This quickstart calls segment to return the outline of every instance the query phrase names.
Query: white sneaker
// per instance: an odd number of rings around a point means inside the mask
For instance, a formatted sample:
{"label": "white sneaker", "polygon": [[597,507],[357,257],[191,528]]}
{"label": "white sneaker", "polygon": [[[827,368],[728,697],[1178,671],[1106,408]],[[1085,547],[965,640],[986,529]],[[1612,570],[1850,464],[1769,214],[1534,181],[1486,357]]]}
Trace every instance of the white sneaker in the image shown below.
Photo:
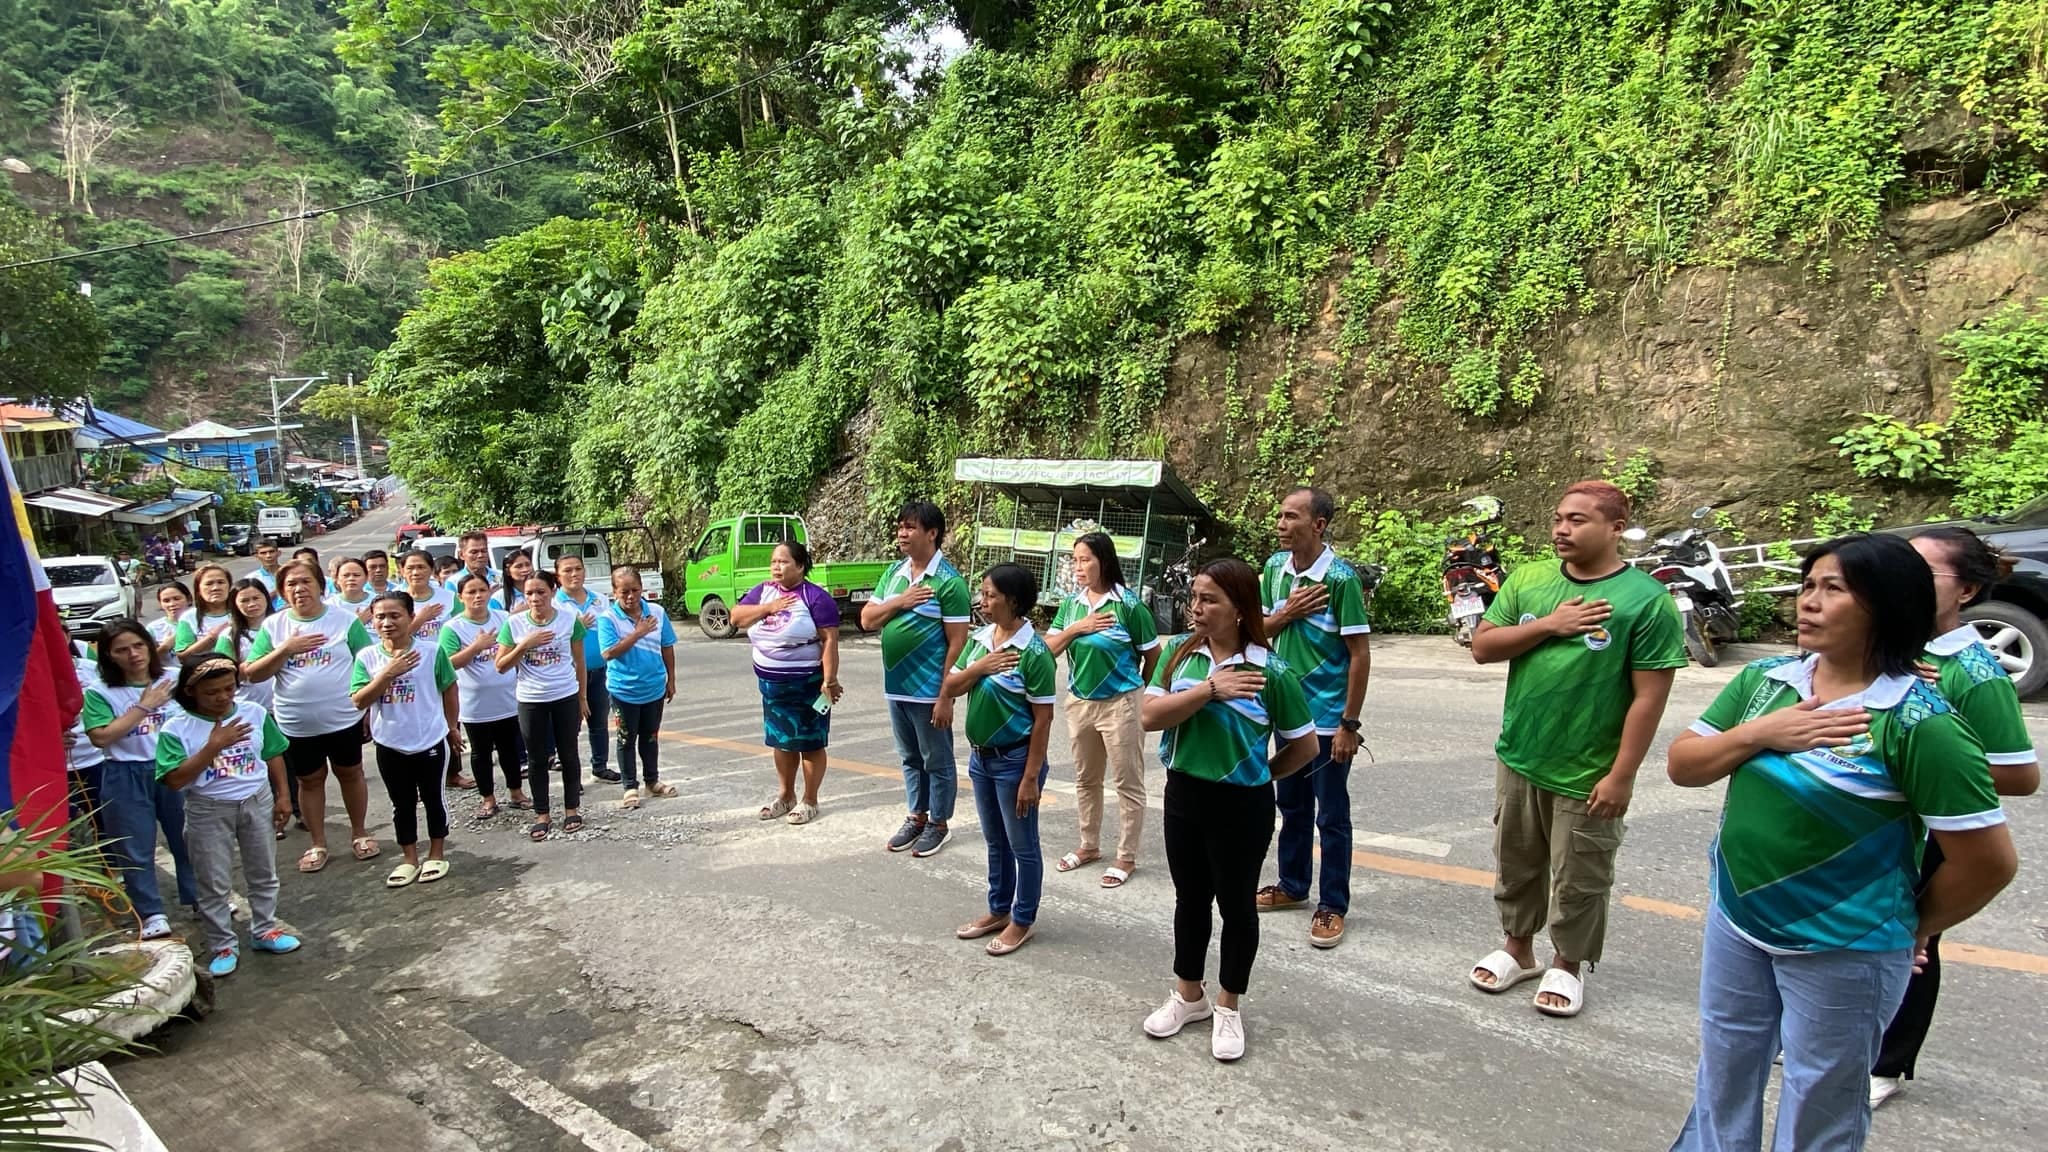
{"label": "white sneaker", "polygon": [[144,920],[141,931],[141,938],[145,940],[161,939],[170,936],[170,927],[168,919],[165,915],[160,914],[149,917]]}
{"label": "white sneaker", "polygon": [[1907,1083],[1904,1077],[1887,1077],[1871,1076],[1869,1082],[1869,1106],[1874,1110],[1894,1097],[1903,1094],[1906,1089]]}
{"label": "white sneaker", "polygon": [[1167,1038],[1178,1034],[1186,1024],[1210,1018],[1212,1014],[1212,1007],[1206,995],[1194,1002],[1184,1000],[1176,988],[1170,992],[1168,1000],[1144,1021],[1144,1031],[1153,1038]]}
{"label": "white sneaker", "polygon": [[1212,1054],[1216,1060],[1227,1062],[1240,1058],[1245,1052],[1245,1039],[1240,1011],[1219,1006],[1214,1009],[1212,1031]]}

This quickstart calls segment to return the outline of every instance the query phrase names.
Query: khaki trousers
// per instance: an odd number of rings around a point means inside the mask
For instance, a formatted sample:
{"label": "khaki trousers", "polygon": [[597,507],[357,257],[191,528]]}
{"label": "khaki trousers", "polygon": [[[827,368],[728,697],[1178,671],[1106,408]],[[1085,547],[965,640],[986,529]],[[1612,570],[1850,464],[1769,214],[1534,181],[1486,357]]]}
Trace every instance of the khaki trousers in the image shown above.
{"label": "khaki trousers", "polygon": [[1566,961],[1593,963],[1601,959],[1616,858],[1625,828],[1622,819],[1600,820],[1588,816],[1586,801],[1542,789],[1504,764],[1497,764],[1495,834],[1497,873],[1494,896],[1504,934],[1515,937],[1533,936],[1547,924],[1555,952]]}
{"label": "khaki trousers", "polygon": [[1100,828],[1104,806],[1103,787],[1106,770],[1110,773],[1119,803],[1119,830],[1115,860],[1136,861],[1145,811],[1143,733],[1140,722],[1140,690],[1101,700],[1087,700],[1068,694],[1064,702],[1074,762],[1082,857],[1100,851]]}

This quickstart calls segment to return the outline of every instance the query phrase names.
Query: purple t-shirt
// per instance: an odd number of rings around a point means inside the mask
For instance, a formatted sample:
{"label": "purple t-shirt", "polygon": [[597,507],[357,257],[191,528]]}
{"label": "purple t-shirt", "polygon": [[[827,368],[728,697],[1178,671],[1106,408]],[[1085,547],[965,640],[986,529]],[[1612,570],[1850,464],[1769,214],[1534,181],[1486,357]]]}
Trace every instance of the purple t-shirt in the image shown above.
{"label": "purple t-shirt", "polygon": [[[816,674],[822,669],[822,630],[840,627],[841,619],[836,601],[822,588],[807,581],[793,591],[795,602],[791,607],[768,616],[753,625],[748,632],[756,673],[763,678],[781,680],[802,679]],[[792,593],[770,580],[748,591],[738,602],[747,605],[759,605]]]}

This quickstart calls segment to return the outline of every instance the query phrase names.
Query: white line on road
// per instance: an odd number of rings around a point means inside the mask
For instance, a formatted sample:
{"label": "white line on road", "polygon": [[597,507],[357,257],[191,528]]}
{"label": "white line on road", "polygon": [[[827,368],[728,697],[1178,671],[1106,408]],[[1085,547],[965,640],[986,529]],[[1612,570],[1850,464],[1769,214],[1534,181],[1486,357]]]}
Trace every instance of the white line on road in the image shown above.
{"label": "white line on road", "polygon": [[467,1049],[471,1067],[482,1071],[492,1083],[535,1114],[547,1120],[594,1152],[653,1152],[653,1146],[573,1097],[561,1091],[481,1043],[470,1042]]}

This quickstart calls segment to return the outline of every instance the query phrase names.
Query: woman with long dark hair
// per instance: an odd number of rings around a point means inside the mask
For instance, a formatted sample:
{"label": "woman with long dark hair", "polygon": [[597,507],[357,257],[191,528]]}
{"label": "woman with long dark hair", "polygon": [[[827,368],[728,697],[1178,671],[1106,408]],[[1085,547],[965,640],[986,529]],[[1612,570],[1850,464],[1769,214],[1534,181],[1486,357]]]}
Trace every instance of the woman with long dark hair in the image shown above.
{"label": "woman with long dark hair", "polygon": [[[1976,914],[2010,881],[2018,865],[1982,746],[1950,702],[1914,672],[1935,625],[1935,581],[1926,561],[1902,538],[1856,534],[1824,542],[1804,561],[1796,624],[1803,654],[1749,664],[1669,750],[1668,776],[1686,788],[1727,781],[1722,818],[1712,855],[1712,888],[1700,977],[1700,1054],[1693,1108],[1673,1149],[1720,1152],[1761,1148],[1765,1090],[1774,1056],[1783,1055],[1776,1147],[1861,1149],[1869,1129],[1868,1073],[1914,966],[1917,943]],[[1930,834],[1945,855],[1945,865],[1916,897],[1922,842]]]}
{"label": "woman with long dark hair", "polygon": [[142,939],[167,937],[171,932],[156,878],[155,851],[159,826],[173,857],[180,902],[192,906],[198,900],[184,840],[184,805],[179,793],[158,783],[156,769],[157,735],[176,708],[171,699],[176,680],[165,673],[157,646],[147,630],[131,619],[108,624],[98,642],[98,680],[85,687],[81,723],[90,742],[104,753],[104,760],[83,773],[100,838],[107,845],[135,914],[140,918]]}
{"label": "woman with long dark hair", "polygon": [[233,626],[232,590],[233,578],[228,569],[218,564],[208,563],[199,566],[193,574],[192,585],[195,603],[177,621],[175,644],[181,659],[193,659],[214,651],[218,642]]}
{"label": "woman with long dark hair", "polygon": [[1067,726],[1074,761],[1080,845],[1055,864],[1064,873],[1102,859],[1099,846],[1105,774],[1111,775],[1120,808],[1116,858],[1099,880],[1104,888],[1121,887],[1135,870],[1145,808],[1143,731],[1140,718],[1142,688],[1157,667],[1159,644],[1154,619],[1135,592],[1126,587],[1112,537],[1094,531],[1077,538],[1072,551],[1077,588],[1058,607],[1045,641],[1053,655],[1066,657],[1068,664]]}
{"label": "woman with long dark hair", "polygon": [[[1935,581],[1935,636],[1926,644],[1923,667],[1933,668],[1937,686],[1983,744],[1994,788],[2001,796],[2027,796],[2039,789],[2039,763],[2011,678],[1960,613],[2011,572],[2014,562],[1962,527],[1939,527],[1912,537],[1911,544],[1928,563]],[[1901,1004],[1884,1035],[1870,1081],[1870,1104],[1874,1109],[1900,1093],[1915,1074],[1917,1057],[1930,1028],[1940,985],[1939,933],[1928,936]],[[1943,862],[1940,843],[1930,840],[1924,849],[1920,882],[1923,892]]]}
{"label": "woman with long dark hair", "polygon": [[[526,584],[536,571],[534,562],[527,552],[520,550],[508,554],[504,561],[502,584],[499,592],[490,600],[490,606],[509,615],[525,608]],[[558,587],[558,582],[550,575],[550,587]]]}
{"label": "woman with long dark hair", "polygon": [[[1212,1018],[1212,1056],[1235,1061],[1245,1049],[1239,1006],[1257,951],[1259,933],[1256,894],[1263,860],[1272,841],[1276,812],[1272,783],[1303,768],[1319,751],[1314,726],[1298,674],[1267,648],[1258,574],[1244,561],[1228,557],[1205,565],[1192,583],[1190,616],[1193,632],[1172,641],[1146,692],[1141,718],[1145,730],[1164,732],[1159,753],[1168,770],[1164,799],[1164,840],[1176,898],[1174,920],[1176,985],[1164,1004],[1144,1021],[1145,1032],[1158,1039],[1175,1035],[1188,1023]],[[1219,991],[1212,1005],[1203,984],[1213,905],[1222,914]]]}

